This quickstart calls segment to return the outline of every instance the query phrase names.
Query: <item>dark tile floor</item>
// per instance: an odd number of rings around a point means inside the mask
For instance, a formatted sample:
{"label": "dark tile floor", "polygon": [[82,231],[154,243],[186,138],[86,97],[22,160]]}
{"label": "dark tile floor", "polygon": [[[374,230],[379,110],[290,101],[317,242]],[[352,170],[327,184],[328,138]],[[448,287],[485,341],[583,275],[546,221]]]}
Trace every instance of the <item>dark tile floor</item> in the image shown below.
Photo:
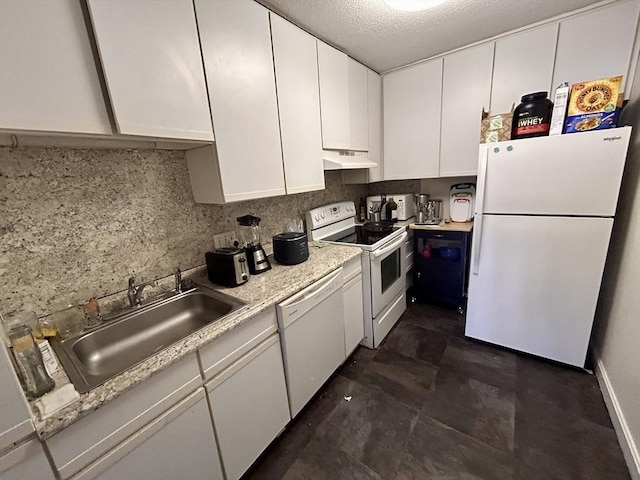
{"label": "dark tile floor", "polygon": [[412,304],[378,350],[358,349],[248,472],[245,479],[421,479],[529,479],[614,480],[630,478],[595,377],[584,372],[465,339],[463,318],[455,310],[427,305]]}

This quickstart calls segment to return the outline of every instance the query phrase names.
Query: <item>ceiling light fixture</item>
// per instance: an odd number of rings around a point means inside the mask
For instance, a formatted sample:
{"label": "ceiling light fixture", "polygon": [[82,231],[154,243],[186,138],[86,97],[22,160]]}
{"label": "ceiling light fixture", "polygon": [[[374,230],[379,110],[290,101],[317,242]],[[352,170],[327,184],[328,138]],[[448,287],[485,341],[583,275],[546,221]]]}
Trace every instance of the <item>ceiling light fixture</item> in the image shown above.
{"label": "ceiling light fixture", "polygon": [[394,9],[404,11],[416,11],[425,10],[433,7],[445,2],[447,0],[384,0],[388,5]]}

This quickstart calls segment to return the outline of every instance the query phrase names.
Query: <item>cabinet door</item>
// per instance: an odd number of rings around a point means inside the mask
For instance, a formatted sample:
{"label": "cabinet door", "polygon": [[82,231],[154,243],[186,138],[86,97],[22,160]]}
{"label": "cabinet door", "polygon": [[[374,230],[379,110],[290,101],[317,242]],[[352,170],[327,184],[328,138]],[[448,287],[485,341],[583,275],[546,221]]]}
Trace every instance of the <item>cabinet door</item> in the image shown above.
{"label": "cabinet door", "polygon": [[384,180],[438,177],[439,171],[442,77],[443,59],[436,59],[383,76],[384,116]]}
{"label": "cabinet door", "polygon": [[480,138],[481,114],[483,109],[488,109],[491,95],[491,83],[493,63],[494,44],[492,42],[449,55],[444,58],[441,143],[440,160],[440,176],[477,175],[478,149]]}
{"label": "cabinet door", "polygon": [[286,194],[325,189],[322,154],[322,137],[320,113],[318,71],[316,39],[291,23],[274,14],[270,14],[277,92],[277,96],[282,143],[282,150],[286,183]]}
{"label": "cabinet door", "polygon": [[552,84],[552,78],[558,28],[559,24],[555,23],[511,36],[496,41],[494,66],[491,99],[491,113],[502,113],[509,112],[514,104],[519,105],[522,95],[538,91],[548,91],[552,99],[555,91],[556,83]]}
{"label": "cabinet door", "polygon": [[112,130],[100,84],[80,3],[76,0],[32,0],[27,2],[11,1],[0,1],[0,128],[30,130],[80,133],[111,134]]}
{"label": "cabinet door", "polygon": [[0,456],[0,480],[23,480],[27,479],[52,480],[56,479],[40,442],[38,439],[33,439]]}
{"label": "cabinet door", "polygon": [[79,480],[91,479],[112,480],[132,479],[141,480],[172,480],[181,478],[219,480],[223,478],[205,393],[201,388],[92,464],[74,479]]}
{"label": "cabinet door", "polygon": [[286,425],[291,418],[289,410],[282,357],[278,335],[274,335],[207,384],[211,405],[211,409],[227,480],[236,480],[242,475]]}
{"label": "cabinet door", "polygon": [[9,354],[4,345],[0,345],[0,386],[0,404],[2,412],[0,415],[0,452],[34,432],[34,428],[30,416],[28,409],[28,405],[10,359]]}
{"label": "cabinet door", "polygon": [[621,2],[561,21],[553,80],[553,86],[556,87],[563,82],[575,83],[619,75],[623,75],[623,91],[630,93],[625,89],[638,21],[640,2],[636,1]]}
{"label": "cabinet door", "polygon": [[364,151],[368,151],[368,82],[367,67],[348,57],[349,104],[350,134],[350,148],[354,150]]}
{"label": "cabinet door", "polygon": [[195,3],[212,113],[220,173],[226,202],[281,195],[285,193],[275,82],[268,11],[260,5],[250,0],[222,1],[195,0]]}
{"label": "cabinet door", "polygon": [[345,350],[347,358],[352,353],[364,337],[364,316],[363,305],[362,276],[359,274],[344,284],[343,288],[344,310],[345,340]]}
{"label": "cabinet door", "polygon": [[343,53],[318,40],[317,44],[322,128],[322,141],[324,149],[350,149],[349,87],[348,57]]}
{"label": "cabinet door", "polygon": [[51,457],[61,477],[67,478],[95,461],[142,428],[169,408],[195,390],[202,380],[195,354],[190,354],[131,389],[115,399],[46,440]]}
{"label": "cabinet door", "polygon": [[213,136],[195,19],[192,3],[187,0],[148,0],[134,1],[88,0],[89,9],[108,90],[118,131],[123,134],[212,141]]}
{"label": "cabinet door", "polygon": [[376,162],[379,167],[369,168],[369,182],[377,182],[383,180],[383,162],[382,139],[382,77],[372,70],[367,70],[368,88],[367,92],[368,98],[368,134],[369,138],[368,147],[368,156],[369,160]]}

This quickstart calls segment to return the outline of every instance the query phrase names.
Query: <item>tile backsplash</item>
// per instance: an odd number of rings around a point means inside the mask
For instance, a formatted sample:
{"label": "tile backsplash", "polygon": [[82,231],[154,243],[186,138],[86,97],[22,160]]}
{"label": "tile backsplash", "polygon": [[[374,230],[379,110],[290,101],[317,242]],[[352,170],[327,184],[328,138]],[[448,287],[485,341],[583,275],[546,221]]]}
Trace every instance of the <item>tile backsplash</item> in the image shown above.
{"label": "tile backsplash", "polygon": [[25,309],[33,310],[39,315],[48,314],[57,299],[86,287],[94,289],[100,297],[126,290],[127,278],[134,272],[150,278],[170,276],[178,265],[184,270],[204,264],[204,253],[213,247],[213,235],[235,229],[237,216],[250,213],[261,217],[265,239],[280,231],[283,218],[303,217],[305,211],[334,201],[351,200],[355,202],[367,194],[367,185],[342,185],[339,172],[325,172],[326,189],[321,191],[220,205],[196,204],[193,200],[184,153],[179,151],[72,149],[32,147],[0,147],[0,312],[6,315]]}

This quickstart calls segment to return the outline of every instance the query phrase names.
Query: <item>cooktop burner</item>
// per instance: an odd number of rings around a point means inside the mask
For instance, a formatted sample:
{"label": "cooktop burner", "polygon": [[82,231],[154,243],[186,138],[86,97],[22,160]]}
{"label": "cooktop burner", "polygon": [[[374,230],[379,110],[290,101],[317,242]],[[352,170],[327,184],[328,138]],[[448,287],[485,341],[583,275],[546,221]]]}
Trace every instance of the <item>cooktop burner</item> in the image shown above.
{"label": "cooktop burner", "polygon": [[399,230],[404,229],[401,227],[393,227],[389,230],[384,232],[375,232],[364,229],[362,225],[356,225],[346,230],[345,230],[336,234],[323,239],[324,240],[348,244],[363,245],[372,245]]}

